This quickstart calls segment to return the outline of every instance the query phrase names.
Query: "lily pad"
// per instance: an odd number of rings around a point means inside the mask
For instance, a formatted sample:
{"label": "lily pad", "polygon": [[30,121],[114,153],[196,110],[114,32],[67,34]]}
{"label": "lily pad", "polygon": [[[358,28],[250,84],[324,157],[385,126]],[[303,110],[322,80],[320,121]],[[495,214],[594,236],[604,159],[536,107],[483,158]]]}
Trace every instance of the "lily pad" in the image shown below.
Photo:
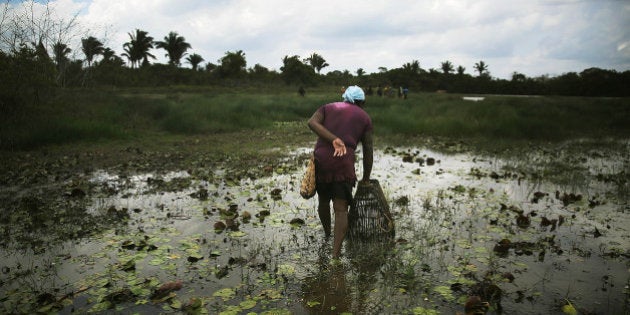
{"label": "lily pad", "polygon": [[234,290],[231,288],[224,288],[216,291],[213,294],[214,297],[219,297],[224,301],[230,300],[230,299],[234,298],[236,294]]}
{"label": "lily pad", "polygon": [[239,238],[243,237],[247,235],[248,234],[242,231],[232,231],[234,232],[230,232],[229,235],[230,237]]}
{"label": "lily pad", "polygon": [[434,291],[440,294],[445,300],[449,301],[453,301],[456,299],[455,298],[451,289],[449,286],[438,286],[434,288]]}
{"label": "lily pad", "polygon": [[242,310],[246,310],[254,308],[257,304],[257,303],[255,300],[251,299],[247,299],[247,300],[241,302],[239,305],[240,306]]}

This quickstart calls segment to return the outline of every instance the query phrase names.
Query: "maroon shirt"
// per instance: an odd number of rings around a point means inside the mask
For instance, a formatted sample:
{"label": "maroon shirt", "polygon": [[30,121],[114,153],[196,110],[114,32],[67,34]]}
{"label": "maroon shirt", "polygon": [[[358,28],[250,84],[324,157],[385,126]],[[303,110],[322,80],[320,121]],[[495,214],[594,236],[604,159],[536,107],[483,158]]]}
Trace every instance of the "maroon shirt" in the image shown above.
{"label": "maroon shirt", "polygon": [[327,183],[337,181],[354,183],[357,179],[354,166],[356,158],[355,153],[356,148],[365,133],[372,130],[372,123],[368,114],[360,106],[346,102],[336,102],[321,106],[318,110],[323,116],[323,125],[332,133],[341,139],[345,144],[347,150],[347,154],[341,157],[333,157],[334,149],[333,144],[319,137],[316,143],[314,153],[317,164],[316,172],[317,182]]}

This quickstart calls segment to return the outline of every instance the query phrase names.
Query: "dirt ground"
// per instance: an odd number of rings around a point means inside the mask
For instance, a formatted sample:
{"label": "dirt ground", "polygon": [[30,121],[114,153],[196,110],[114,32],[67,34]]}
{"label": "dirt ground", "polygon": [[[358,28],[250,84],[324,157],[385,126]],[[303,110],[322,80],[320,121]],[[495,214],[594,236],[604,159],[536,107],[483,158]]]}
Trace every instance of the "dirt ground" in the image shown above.
{"label": "dirt ground", "polygon": [[295,146],[306,146],[314,143],[315,137],[306,127],[296,123],[286,126],[278,126],[276,130],[248,130],[232,133],[189,136],[156,135],[147,139],[99,143],[81,143],[47,147],[28,151],[0,152],[0,184],[7,185],[40,183],[44,180],[69,178],[78,172],[88,172],[98,169],[110,169],[119,172],[143,172],[150,171],[164,172],[201,167],[212,167],[214,163],[230,160],[238,168],[246,170],[272,163],[289,151],[285,149]]}

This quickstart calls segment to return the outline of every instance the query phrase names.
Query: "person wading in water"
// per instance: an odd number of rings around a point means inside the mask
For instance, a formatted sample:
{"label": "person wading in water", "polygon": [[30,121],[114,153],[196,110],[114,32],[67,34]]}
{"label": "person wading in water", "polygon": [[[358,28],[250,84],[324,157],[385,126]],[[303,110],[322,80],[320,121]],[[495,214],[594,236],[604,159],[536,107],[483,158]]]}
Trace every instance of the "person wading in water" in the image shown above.
{"label": "person wading in water", "polygon": [[318,198],[318,214],[327,238],[331,235],[331,213],[330,205],[331,201],[335,213],[333,251],[332,255],[333,259],[339,259],[342,243],[348,228],[348,208],[352,201],[352,192],[357,180],[354,166],[356,158],[355,151],[360,141],[363,149],[363,182],[369,183],[373,162],[372,120],[363,108],[365,104],[365,93],[359,86],[349,86],[343,94],[343,101],[330,103],[322,106],[312,115],[308,122],[308,126],[318,137],[315,147],[314,153],[316,169],[316,187]]}

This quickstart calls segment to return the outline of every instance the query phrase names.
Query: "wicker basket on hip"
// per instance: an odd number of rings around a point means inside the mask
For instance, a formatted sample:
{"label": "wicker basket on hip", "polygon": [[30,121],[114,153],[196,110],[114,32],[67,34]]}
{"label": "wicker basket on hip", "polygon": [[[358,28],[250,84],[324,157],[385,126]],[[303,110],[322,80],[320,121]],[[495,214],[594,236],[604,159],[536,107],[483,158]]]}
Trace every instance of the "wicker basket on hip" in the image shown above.
{"label": "wicker basket on hip", "polygon": [[372,179],[369,184],[359,182],[350,209],[348,217],[349,221],[348,230],[348,234],[349,238],[360,239],[369,239],[377,237],[393,237],[395,234],[394,221],[390,211],[389,205],[385,197],[381,187],[377,180]]}

